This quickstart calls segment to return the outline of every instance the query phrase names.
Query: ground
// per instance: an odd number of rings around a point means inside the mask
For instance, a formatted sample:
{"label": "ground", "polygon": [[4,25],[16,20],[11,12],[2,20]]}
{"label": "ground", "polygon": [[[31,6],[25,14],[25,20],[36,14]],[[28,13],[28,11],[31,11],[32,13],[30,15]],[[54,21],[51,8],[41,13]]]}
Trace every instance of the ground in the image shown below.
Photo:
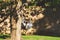
{"label": "ground", "polygon": [[[34,35],[30,35],[28,36],[22,36],[23,40],[60,40],[60,37],[56,37],[48,36],[42,36]],[[5,39],[0,37],[0,40],[4,40]],[[8,38],[8,37],[7,36],[7,38]]]}
{"label": "ground", "polygon": [[46,36],[41,36],[33,35],[31,36],[23,36],[23,39],[26,40],[60,40],[60,37],[56,37]]}

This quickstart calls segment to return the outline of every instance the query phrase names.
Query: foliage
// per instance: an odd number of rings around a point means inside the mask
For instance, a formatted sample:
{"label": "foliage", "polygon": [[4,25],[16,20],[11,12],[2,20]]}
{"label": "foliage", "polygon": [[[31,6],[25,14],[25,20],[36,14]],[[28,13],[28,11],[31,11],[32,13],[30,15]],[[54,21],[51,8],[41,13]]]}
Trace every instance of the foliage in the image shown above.
{"label": "foliage", "polygon": [[[2,11],[2,9],[6,9],[7,5],[9,9],[6,11],[7,12],[7,14],[4,14],[4,15],[6,15],[4,16],[5,17],[5,16],[8,17],[10,15],[10,17],[13,17],[17,19],[16,17],[17,17],[17,13],[16,13],[16,5],[17,3],[15,4],[15,2],[14,1],[6,0],[4,1],[4,0],[0,0],[0,11]],[[30,7],[30,6],[44,6],[44,7],[47,7],[47,6],[54,6],[54,7],[60,4],[60,0],[32,0],[30,2],[25,2],[26,3],[29,5],[27,7]],[[54,17],[54,20],[57,20],[55,19],[56,18],[56,16],[58,17],[60,17],[58,16],[60,14],[58,13],[58,15],[52,13],[53,12],[53,10],[57,10],[50,7],[51,9],[47,8],[48,10],[46,11],[48,13],[44,15],[47,15],[46,17],[48,17],[48,18],[46,18],[47,20],[51,21],[51,19],[53,20]],[[4,13],[1,12],[0,15]],[[8,13],[10,14],[7,16]],[[25,3],[23,2],[23,4]],[[49,12],[48,10],[50,10]],[[42,23],[42,22],[39,22]],[[23,1],[25,1],[23,0]],[[51,13],[50,12],[51,11]],[[2,16],[3,17],[3,15]],[[53,15],[55,15],[53,16]],[[49,19],[50,18],[50,20]],[[57,39],[57,40],[59,40]],[[22,5],[23,6],[23,5]],[[25,5],[24,6],[25,6]],[[22,8],[21,8],[22,9]],[[57,9],[58,10],[58,9]],[[20,11],[20,10],[19,10]],[[51,10],[52,10],[52,11]],[[47,11],[48,11],[48,12]],[[44,20],[45,20],[45,19]],[[4,20],[3,20],[4,21]],[[40,21],[40,20],[39,20]],[[49,22],[48,23],[49,23]],[[52,39],[51,39],[52,40]]]}

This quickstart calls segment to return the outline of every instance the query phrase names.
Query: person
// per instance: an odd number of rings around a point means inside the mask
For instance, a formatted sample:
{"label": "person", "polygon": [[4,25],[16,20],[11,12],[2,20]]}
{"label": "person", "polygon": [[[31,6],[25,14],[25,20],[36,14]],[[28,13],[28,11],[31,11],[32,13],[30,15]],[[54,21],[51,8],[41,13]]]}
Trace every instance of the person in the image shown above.
{"label": "person", "polygon": [[24,19],[23,17],[22,21],[21,25],[22,24],[21,28],[24,29],[26,29],[26,24]]}
{"label": "person", "polygon": [[26,29],[29,29],[34,25],[30,22],[28,22],[26,26]]}

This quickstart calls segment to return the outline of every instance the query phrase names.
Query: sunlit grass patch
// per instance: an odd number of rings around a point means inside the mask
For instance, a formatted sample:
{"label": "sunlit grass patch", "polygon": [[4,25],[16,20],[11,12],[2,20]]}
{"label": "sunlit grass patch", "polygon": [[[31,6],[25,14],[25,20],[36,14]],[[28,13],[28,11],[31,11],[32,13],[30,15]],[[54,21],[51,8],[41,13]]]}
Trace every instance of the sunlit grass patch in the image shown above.
{"label": "sunlit grass patch", "polygon": [[[22,38],[24,40],[60,40],[60,37],[56,37],[50,36],[45,36],[33,35],[23,35]],[[10,36],[8,35],[0,35],[0,40],[4,40],[4,37],[3,36],[7,37],[5,38],[9,40],[10,38]]]}
{"label": "sunlit grass patch", "polygon": [[39,36],[35,35],[32,35],[28,36],[22,36],[23,38],[23,40],[60,40],[60,37],[56,37],[46,36]]}

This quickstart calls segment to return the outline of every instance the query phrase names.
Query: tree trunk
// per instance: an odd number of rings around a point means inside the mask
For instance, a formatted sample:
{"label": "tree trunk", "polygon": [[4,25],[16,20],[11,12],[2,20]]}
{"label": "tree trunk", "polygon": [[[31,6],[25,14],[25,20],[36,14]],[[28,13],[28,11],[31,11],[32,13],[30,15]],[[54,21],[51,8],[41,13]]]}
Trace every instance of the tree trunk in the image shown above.
{"label": "tree trunk", "polygon": [[[22,19],[19,12],[18,11],[18,10],[17,11],[18,18],[17,25],[16,36],[16,40],[21,40],[21,25]],[[18,0],[17,9],[18,9],[21,9],[20,8],[20,7],[22,4],[20,0]]]}
{"label": "tree trunk", "polygon": [[18,15],[19,21],[18,19],[17,25],[16,36],[16,40],[21,40],[21,19],[20,15]]}
{"label": "tree trunk", "polygon": [[14,17],[12,20],[12,29],[11,32],[12,30],[11,36],[11,40],[21,40],[21,19],[22,21],[19,11],[18,13],[18,9],[20,9],[20,7],[22,4],[20,0],[17,0],[18,3],[16,8],[18,17],[17,24],[15,19],[14,21]]}
{"label": "tree trunk", "polygon": [[16,37],[16,22],[14,18],[11,19],[12,23],[11,32],[11,40],[17,40],[15,39]]}

